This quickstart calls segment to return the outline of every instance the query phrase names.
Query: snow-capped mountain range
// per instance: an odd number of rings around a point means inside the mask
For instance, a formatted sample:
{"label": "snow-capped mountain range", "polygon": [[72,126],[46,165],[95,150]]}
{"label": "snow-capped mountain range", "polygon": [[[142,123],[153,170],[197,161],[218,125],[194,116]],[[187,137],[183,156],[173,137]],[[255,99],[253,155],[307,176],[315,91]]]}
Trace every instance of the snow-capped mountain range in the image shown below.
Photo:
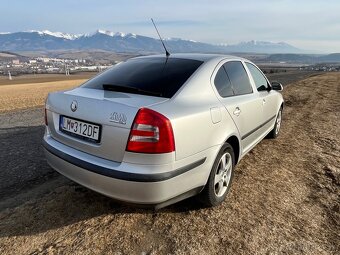
{"label": "snow-capped mountain range", "polygon": [[82,34],[72,34],[60,32],[52,32],[48,30],[39,31],[35,30],[26,31],[29,33],[38,33],[40,35],[49,35],[54,37],[67,39],[69,40],[73,40],[78,38],[84,35]]}
{"label": "snow-capped mountain range", "polygon": [[[131,33],[113,32],[105,30],[97,30],[96,32],[87,34],[72,34],[60,32],[52,32],[48,30],[39,31],[35,30],[30,31],[9,33],[0,33],[0,49],[7,51],[26,51],[49,50],[79,50],[98,49],[119,52],[139,53],[162,52],[163,48],[158,39]],[[222,44],[216,45],[177,38],[165,38],[166,44],[170,52],[200,52],[221,53],[238,52],[261,53],[302,53],[303,51],[295,47],[283,42],[276,43],[272,42],[256,41],[242,42],[238,44],[230,45]]]}

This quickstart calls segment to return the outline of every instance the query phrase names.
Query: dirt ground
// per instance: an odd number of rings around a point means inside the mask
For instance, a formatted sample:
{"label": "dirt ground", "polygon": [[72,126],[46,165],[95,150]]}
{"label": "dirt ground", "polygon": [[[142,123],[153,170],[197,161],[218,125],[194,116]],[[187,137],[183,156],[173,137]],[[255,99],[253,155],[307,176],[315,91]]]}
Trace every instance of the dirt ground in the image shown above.
{"label": "dirt ground", "polygon": [[141,209],[119,204],[108,198],[86,189],[68,180],[55,172],[46,164],[40,144],[43,129],[41,108],[10,112],[0,114],[0,231],[0,254],[267,254],[340,254],[340,248],[340,99],[340,73],[328,73],[299,81],[285,87],[283,94],[286,102],[281,133],[277,140],[265,139],[243,158],[236,169],[233,185],[226,201],[220,206],[213,208],[201,208],[194,198],[179,203],[157,211]]}

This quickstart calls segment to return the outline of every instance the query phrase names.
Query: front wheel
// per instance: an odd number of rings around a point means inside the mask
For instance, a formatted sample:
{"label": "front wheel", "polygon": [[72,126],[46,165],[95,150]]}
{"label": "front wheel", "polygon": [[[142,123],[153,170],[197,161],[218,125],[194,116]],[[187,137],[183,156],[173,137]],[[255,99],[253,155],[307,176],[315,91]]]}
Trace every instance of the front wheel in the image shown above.
{"label": "front wheel", "polygon": [[210,207],[219,205],[223,202],[230,188],[233,177],[235,164],[235,158],[233,149],[230,144],[226,143],[221,149],[219,153],[216,158],[213,166],[207,183],[204,189],[201,194],[201,199],[204,204]]}
{"label": "front wheel", "polygon": [[279,134],[281,126],[282,120],[282,107],[281,107],[277,115],[274,127],[272,131],[268,134],[268,138],[273,138],[273,139],[277,138],[277,137]]}

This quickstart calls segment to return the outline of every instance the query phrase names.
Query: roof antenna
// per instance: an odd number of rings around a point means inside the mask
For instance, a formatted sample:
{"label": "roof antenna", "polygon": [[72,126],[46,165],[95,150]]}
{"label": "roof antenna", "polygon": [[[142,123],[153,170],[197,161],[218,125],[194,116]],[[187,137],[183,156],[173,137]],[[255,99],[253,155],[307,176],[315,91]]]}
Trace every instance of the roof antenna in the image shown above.
{"label": "roof antenna", "polygon": [[166,48],[166,47],[162,39],[156,26],[153,19],[151,17],[151,20],[154,26],[159,37],[164,48],[166,53],[166,57],[169,57],[170,55],[170,54]]}

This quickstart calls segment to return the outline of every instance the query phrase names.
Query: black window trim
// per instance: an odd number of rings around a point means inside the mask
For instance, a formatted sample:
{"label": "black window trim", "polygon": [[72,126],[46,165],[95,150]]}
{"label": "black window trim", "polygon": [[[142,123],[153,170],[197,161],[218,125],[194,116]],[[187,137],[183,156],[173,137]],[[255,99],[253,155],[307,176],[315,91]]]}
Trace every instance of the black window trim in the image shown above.
{"label": "black window trim", "polygon": [[[218,95],[222,98],[227,98],[237,96],[235,93],[234,88],[232,82],[231,82],[227,72],[226,71],[224,66],[224,62],[217,70],[214,76],[214,80],[213,85],[214,85]],[[233,91],[233,95],[226,96],[222,96],[219,92],[216,86],[215,81],[217,74],[223,67],[224,73],[225,71],[226,76],[228,79],[231,85],[232,91]]]}
{"label": "black window trim", "polygon": [[[254,91],[253,86],[250,79],[249,74],[243,62],[244,61],[238,60],[231,60],[226,62],[222,65],[224,66],[224,64],[232,62],[240,62],[248,78],[251,89],[251,92],[249,93],[239,94],[235,94],[235,96],[240,96],[254,94]],[[232,84],[232,81],[231,82]]]}
{"label": "black window trim", "polygon": [[255,81],[251,73],[251,72],[248,67],[247,64],[251,64],[253,66],[258,70],[259,70],[262,75],[263,75],[267,82],[267,86],[270,87],[271,87],[270,83],[267,77],[262,71],[261,69],[251,62],[247,61],[243,62],[245,63],[245,67],[246,66],[253,81],[257,92],[261,93],[262,92],[268,92],[268,90],[261,90],[259,91],[256,86]]}
{"label": "black window trim", "polygon": [[[245,63],[249,61],[245,61],[236,59],[229,59],[225,60],[225,59],[219,62],[215,68],[213,73],[211,77],[211,83],[214,87],[216,91],[218,96],[221,98],[228,98],[232,97],[249,95],[254,94],[254,88],[249,75],[249,71],[245,64]],[[250,83],[252,92],[251,93],[239,94],[235,94],[234,90],[233,85],[225,68],[224,67],[225,64],[229,62],[240,62],[248,77],[249,83]],[[225,72],[226,72],[227,76],[230,81],[232,85],[234,95],[224,97],[220,95],[215,85],[215,79],[217,74],[221,67],[223,67]],[[265,77],[267,78],[266,75]],[[268,82],[268,79],[267,80]]]}
{"label": "black window trim", "polygon": [[[226,63],[235,62],[240,62],[248,78],[251,89],[251,92],[250,93],[238,94],[234,94],[234,96],[242,96],[247,95],[254,94],[254,91],[253,86],[250,79],[249,74],[243,62],[244,61],[238,60],[230,60],[223,63],[222,67],[223,65],[223,68]],[[230,79],[229,76],[225,68],[224,68],[226,72],[229,79]],[[230,80],[230,81],[232,85],[232,87],[234,87],[232,81]]]}

